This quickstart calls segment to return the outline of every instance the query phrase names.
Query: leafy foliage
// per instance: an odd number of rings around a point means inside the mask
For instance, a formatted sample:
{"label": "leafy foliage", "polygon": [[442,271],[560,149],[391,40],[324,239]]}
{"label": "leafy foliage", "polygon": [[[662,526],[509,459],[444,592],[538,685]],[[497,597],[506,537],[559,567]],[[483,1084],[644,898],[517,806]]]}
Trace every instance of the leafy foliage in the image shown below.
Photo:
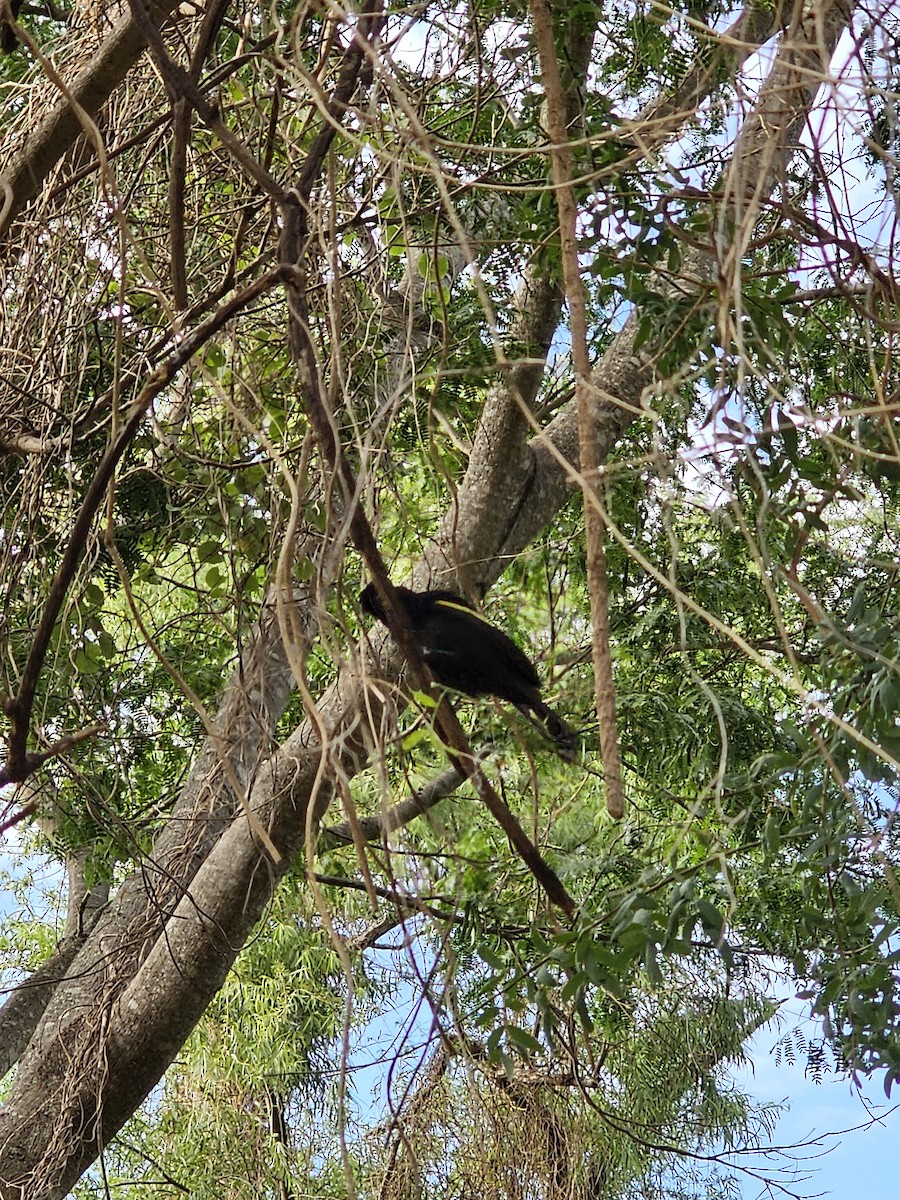
{"label": "leafy foliage", "polygon": [[[896,797],[900,756],[897,384],[891,254],[862,212],[842,210],[819,143],[790,162],[778,200],[752,208],[746,232],[720,207],[743,82],[737,66],[716,68],[667,156],[633,121],[716,54],[724,7],[689,3],[658,7],[577,4],[554,14],[563,73],[587,64],[571,135],[591,350],[598,363],[633,323],[632,362],[652,361],[656,383],[603,464],[611,619],[628,810],[620,826],[607,817],[595,729],[589,585],[580,509],[563,505],[521,553],[498,559],[487,611],[537,662],[548,700],[585,733],[582,764],[563,765],[525,722],[488,700],[460,709],[499,789],[580,905],[576,923],[561,928],[496,824],[469,791],[366,847],[342,840],[296,861],[225,985],[165,1077],[75,1195],[338,1196],[411,1197],[686,1195],[697,1182],[697,1155],[710,1156],[706,1195],[729,1194],[726,1150],[766,1143],[774,1118],[728,1082],[747,1040],[778,1008],[770,972],[803,990],[819,1033],[785,1035],[784,1057],[805,1056],[815,1078],[830,1069],[881,1073],[887,1092],[900,1077]],[[29,791],[42,821],[32,843],[59,865],[86,853],[86,886],[143,871],[268,597],[288,581],[308,596],[317,627],[302,638],[302,688],[279,714],[272,742],[287,743],[348,664],[360,671],[355,598],[364,574],[348,539],[348,503],[313,441],[286,344],[287,304],[273,287],[225,324],[158,399],[123,457],[87,539],[38,680],[30,730],[38,748],[95,723],[103,731],[50,760]],[[543,84],[527,8],[491,2],[388,12],[373,81],[351,106],[309,210],[308,303],[321,384],[395,579],[463,512],[470,470],[508,378],[537,428],[547,430],[573,403],[568,329],[542,342],[522,315],[521,281],[561,287],[558,216],[547,164]],[[2,278],[0,525],[0,690],[14,697],[85,492],[148,374],[191,326],[276,259],[281,217],[218,138],[192,122],[181,211],[173,212],[169,100],[148,66],[108,111],[108,162],[66,165],[59,199],[20,221],[15,261]],[[201,81],[246,149],[278,179],[293,180],[314,146],[316,103],[336,83],[347,29],[329,11],[249,6],[223,21]],[[335,782],[349,821],[378,814],[437,775],[446,761],[426,705],[403,707],[397,688],[378,683],[388,712],[369,766]],[[892,194],[896,52],[888,15],[872,34],[890,48],[855,63],[878,102],[868,118],[886,191]],[[24,914],[0,943],[4,968],[28,970],[53,949],[52,931]],[[17,85],[41,69],[21,54],[0,62],[1,110],[20,143],[34,114]],[[361,1043],[383,1028],[397,1038],[379,1059],[378,1101],[364,1096]],[[26,10],[25,25],[48,47],[74,15]],[[706,280],[683,265],[698,244],[720,255]],[[540,439],[508,460],[508,477],[535,471]],[[179,253],[188,285],[187,309],[176,314],[172,281]],[[520,378],[551,359],[533,405]],[[518,512],[497,512],[499,549]],[[193,46],[199,27],[186,14],[177,35]]]}

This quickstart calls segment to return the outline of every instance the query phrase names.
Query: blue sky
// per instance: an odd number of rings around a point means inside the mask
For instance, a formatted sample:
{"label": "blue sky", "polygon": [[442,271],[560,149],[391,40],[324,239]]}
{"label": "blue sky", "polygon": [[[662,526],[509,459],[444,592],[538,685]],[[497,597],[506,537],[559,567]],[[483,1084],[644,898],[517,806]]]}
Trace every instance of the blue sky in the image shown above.
{"label": "blue sky", "polygon": [[[806,1075],[803,1062],[791,1063],[776,1058],[775,1045],[784,1032],[800,1025],[810,1039],[817,1036],[817,1028],[807,1020],[803,1002],[789,999],[782,1007],[780,1021],[759,1032],[748,1049],[748,1066],[735,1074],[736,1083],[761,1101],[782,1104],[785,1109],[775,1129],[773,1145],[789,1148],[787,1154],[741,1161],[780,1183],[785,1192],[744,1175],[741,1186],[742,1200],[753,1200],[757,1197],[829,1197],[833,1200],[876,1200],[894,1196],[900,1156],[900,1094],[895,1105],[887,1101],[878,1077],[863,1082],[861,1090],[847,1079],[827,1074],[819,1084]],[[397,1005],[393,1020],[388,1016],[360,1037],[354,1059],[374,1065],[352,1072],[355,1097],[360,1109],[384,1105],[385,1066],[398,1051],[416,1054],[415,1043],[420,1042],[429,1022],[426,1010],[413,1019],[412,1041],[405,1044],[404,1032],[412,1015],[412,996]],[[27,878],[28,867],[37,868],[36,888],[29,891],[29,906],[34,914],[52,920],[54,904],[61,900],[59,875],[41,859],[16,853],[16,838],[0,855],[0,869],[18,879]],[[0,886],[0,920],[17,912],[19,905],[8,886]]]}
{"label": "blue sky", "polygon": [[[829,1197],[833,1200],[878,1200],[895,1196],[900,1144],[900,1093],[893,1104],[886,1099],[879,1076],[863,1082],[858,1089],[849,1078],[826,1074],[818,1084],[805,1074],[805,1059],[792,1064],[775,1047],[787,1032],[799,1029],[809,1041],[819,1040],[821,1030],[808,1016],[808,1007],[802,1000],[786,999],[775,1021],[759,1032],[747,1048],[748,1066],[733,1073],[735,1084],[761,1102],[778,1104],[782,1109],[770,1145],[784,1150],[741,1156],[734,1160],[762,1178],[746,1173],[739,1174],[741,1200]],[[430,1022],[427,1006],[417,1008],[419,992],[407,983],[395,990],[395,1007],[356,1034],[350,1075],[351,1105],[366,1122],[385,1109],[388,1067],[398,1053],[404,1062],[393,1082],[394,1105],[403,1094],[402,1079],[410,1066],[421,1058]],[[762,1179],[778,1182],[767,1187]],[[385,954],[386,970],[392,956]],[[424,975],[428,964],[420,963]]]}
{"label": "blue sky", "polygon": [[[860,1089],[845,1077],[826,1075],[820,1084],[807,1077],[803,1062],[791,1063],[776,1060],[775,1045],[782,1033],[774,1026],[759,1032],[747,1052],[751,1065],[736,1075],[737,1082],[759,1100],[783,1104],[785,1108],[776,1128],[772,1144],[786,1147],[801,1146],[790,1154],[796,1160],[792,1168],[783,1156],[777,1165],[785,1172],[778,1177],[791,1194],[807,1197],[826,1196],[836,1200],[859,1200],[860,1195],[875,1200],[896,1195],[900,1137],[899,1095],[895,1092],[895,1103],[888,1101],[878,1077],[863,1081]],[[744,1200],[786,1193],[765,1189],[760,1183],[745,1177],[741,1188]],[[786,1028],[803,1023],[805,1015],[800,1001],[785,1006]],[[816,1037],[817,1030],[809,1021],[809,1037]]]}

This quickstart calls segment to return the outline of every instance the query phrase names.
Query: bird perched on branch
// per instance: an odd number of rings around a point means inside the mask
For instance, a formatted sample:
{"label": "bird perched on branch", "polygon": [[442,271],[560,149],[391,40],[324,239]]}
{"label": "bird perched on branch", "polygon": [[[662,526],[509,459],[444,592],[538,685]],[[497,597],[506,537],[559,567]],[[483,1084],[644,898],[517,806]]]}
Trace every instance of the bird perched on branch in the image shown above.
{"label": "bird perched on branch", "polygon": [[[403,615],[418,644],[422,657],[440,684],[473,697],[489,695],[511,702],[555,744],[562,755],[571,759],[578,745],[577,733],[543,701],[540,694],[540,681],[534,666],[522,651],[509,637],[478,614],[465,599],[450,591],[415,592],[404,587],[395,587]],[[385,612],[374,586],[371,582],[360,595],[360,606],[363,612],[386,624]]]}

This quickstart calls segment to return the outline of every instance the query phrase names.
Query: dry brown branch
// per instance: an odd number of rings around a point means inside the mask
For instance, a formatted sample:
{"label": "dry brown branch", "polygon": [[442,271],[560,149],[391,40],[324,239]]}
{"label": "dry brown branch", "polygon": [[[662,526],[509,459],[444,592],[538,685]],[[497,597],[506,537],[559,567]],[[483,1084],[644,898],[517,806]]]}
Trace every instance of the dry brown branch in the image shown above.
{"label": "dry brown branch", "polygon": [[[560,466],[560,457],[577,464],[577,405],[567,405],[541,435],[528,439],[535,426],[530,416],[544,371],[547,353],[558,325],[563,295],[558,279],[543,268],[528,266],[514,301],[516,319],[508,337],[512,345],[524,347],[527,357],[511,363],[487,395],[465,477],[434,541],[425,549],[425,568],[416,576],[423,581],[457,575],[467,592],[481,596],[501,575],[508,562],[529,545],[563,504],[574,481]],[[712,37],[713,49],[708,64],[692,68],[672,94],[647,103],[632,123],[623,125],[623,136],[633,137],[640,130],[642,153],[653,154],[681,132],[725,72],[735,72],[775,31],[774,13],[750,5],[720,38]],[[627,337],[617,339],[594,375],[594,426],[602,463],[641,410],[641,394],[653,381],[652,362],[639,362],[627,348]],[[566,35],[565,56],[568,69],[566,96],[567,121],[576,117],[592,39],[592,32],[573,22]],[[609,402],[603,397],[621,397],[621,403]]]}
{"label": "dry brown branch", "polygon": [[[412,795],[392,806],[381,814],[364,818],[359,821],[359,831],[366,842],[380,842],[398,829],[403,827],[417,816],[425,814],[453,793],[465,779],[455,765],[451,765],[438,776],[415,791]],[[324,851],[353,841],[353,834],[347,822],[326,827],[320,837],[320,846]],[[479,761],[484,757],[482,753],[475,753]]]}
{"label": "dry brown branch", "polygon": [[155,58],[172,98],[188,100],[201,119],[222,142],[234,159],[268,196],[278,202],[282,196],[282,189],[279,183],[248,149],[244,142],[234,134],[222,119],[216,107],[209,102],[191,74],[175,63],[166,50],[160,29],[148,0],[130,0],[132,17]]}
{"label": "dry brown branch", "polygon": [[[187,154],[191,120],[191,109],[186,97],[180,96],[175,102],[173,116],[173,143],[169,193],[172,292],[174,307],[180,311],[187,308],[189,299],[186,271],[184,214]],[[199,85],[201,71],[229,6],[228,0],[216,0],[206,10],[192,55],[188,74],[193,83]]]}
{"label": "dry brown branch", "polygon": [[[47,749],[37,752],[26,752],[13,763],[7,762],[0,770],[0,786],[10,783],[20,783],[39,767],[52,758],[60,757],[79,744],[106,730],[106,726],[100,722],[55,740]],[[16,714],[10,701],[10,709],[4,709],[13,719],[13,728],[16,728],[15,718]]]}
{"label": "dry brown branch", "polygon": [[556,54],[550,10],[545,0],[531,0],[531,9],[547,101],[549,131],[554,145],[551,152],[559,218],[562,264],[570,316],[578,424],[579,462],[586,528],[587,568],[592,620],[592,648],[597,712],[608,810],[613,819],[620,819],[625,811],[616,717],[615,683],[613,679],[604,523],[597,496],[601,455],[590,397],[591,377],[586,306],[579,265],[577,243],[577,206],[572,184],[571,155],[568,145],[569,130],[563,85]]}

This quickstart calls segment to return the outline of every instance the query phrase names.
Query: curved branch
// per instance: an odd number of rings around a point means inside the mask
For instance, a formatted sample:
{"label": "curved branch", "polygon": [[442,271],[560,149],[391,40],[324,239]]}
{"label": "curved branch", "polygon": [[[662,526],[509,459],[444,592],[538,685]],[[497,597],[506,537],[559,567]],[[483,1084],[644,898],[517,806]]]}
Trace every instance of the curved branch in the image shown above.
{"label": "curved branch", "polygon": [[[454,793],[467,777],[452,763],[443,772],[405,799],[380,814],[361,818],[358,822],[359,832],[364,842],[381,842],[393,832],[403,827],[416,817],[425,814]],[[323,852],[354,841],[353,832],[349,822],[325,828],[319,840],[319,848]],[[482,761],[487,752],[482,751],[475,754],[476,761]]]}
{"label": "curved branch", "polygon": [[[38,195],[44,181],[83,131],[83,114],[93,118],[123,80],[146,48],[146,40],[131,15],[127,14],[119,22],[86,67],[69,86],[68,91],[47,118],[29,135],[24,144],[0,174],[0,239],[7,232],[15,219],[31,199]],[[167,21],[178,7],[178,0],[155,0],[153,7],[157,22]]]}
{"label": "curved branch", "polygon": [[[559,461],[578,464],[576,405],[568,405],[541,435],[527,439],[536,432],[531,414],[561,314],[564,293],[558,279],[543,266],[528,265],[514,302],[515,317],[508,341],[526,356],[512,361],[486,397],[466,472],[455,502],[448,511],[416,577],[424,582],[450,575],[460,580],[464,590],[481,596],[498,579],[512,558],[533,541],[571,494],[573,482]],[[768,6],[750,4],[724,33],[713,37],[713,49],[708,61],[691,69],[673,93],[648,103],[634,119],[622,124],[621,136],[638,147],[623,162],[653,154],[681,132],[726,72],[735,72],[776,30],[775,14]],[[629,334],[627,325],[594,372],[595,424],[601,463],[641,410],[642,392],[653,380],[652,359],[637,357],[630,348],[637,329],[636,319]],[[573,106],[586,75],[590,35],[581,31],[568,42],[566,93],[567,118],[574,120]],[[605,405],[596,399],[597,388],[618,400]]]}
{"label": "curved branch", "polygon": [[[3,708],[11,723],[7,761],[0,774],[0,783],[22,782],[48,757],[60,750],[53,748],[44,754],[28,754],[27,743],[36,688],[60,611],[85,550],[91,527],[119,461],[139,431],[149,407],[196,352],[234,316],[275,284],[278,273],[268,273],[223,304],[211,317],[191,331],[153,372],[133,402],[119,431],[104,453],[88,486],[61,561],[48,591],[47,599],[22,674],[16,695],[4,701]],[[63,739],[67,748],[93,731]]]}

